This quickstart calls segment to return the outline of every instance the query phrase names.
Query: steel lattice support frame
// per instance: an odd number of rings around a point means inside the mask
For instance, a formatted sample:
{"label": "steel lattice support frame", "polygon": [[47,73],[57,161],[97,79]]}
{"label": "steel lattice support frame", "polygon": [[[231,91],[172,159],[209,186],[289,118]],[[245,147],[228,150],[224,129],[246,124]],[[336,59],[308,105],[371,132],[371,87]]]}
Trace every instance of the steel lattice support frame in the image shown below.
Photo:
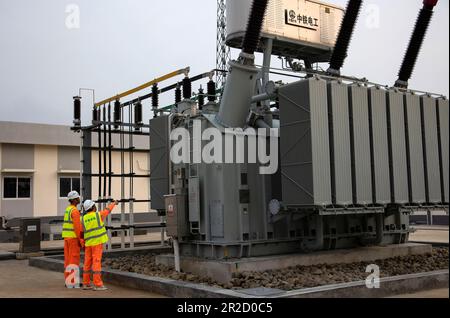
{"label": "steel lattice support frame", "polygon": [[[226,44],[226,7],[226,0],[217,0],[217,33],[216,68],[218,70],[228,70],[228,63],[230,59],[230,48]],[[218,88],[224,87],[227,73],[225,72],[217,72],[217,79],[216,84]]]}
{"label": "steel lattice support frame", "polygon": [[[134,182],[135,178],[149,178],[150,174],[135,174],[135,152],[148,152],[148,149],[136,149],[134,136],[149,136],[149,125],[133,123],[135,105],[131,104],[125,107],[121,107],[121,121],[112,121],[112,112],[111,107],[109,103],[98,108],[98,121],[93,120],[92,125],[84,127],[73,127],[74,131],[81,132],[81,163],[82,191],[83,199],[93,199],[97,204],[99,210],[104,209],[112,198],[112,181],[114,177],[120,179],[119,188],[120,198],[116,198],[120,203],[120,222],[119,226],[114,227],[112,215],[110,214],[106,221],[108,235],[111,239],[113,232],[118,234],[121,238],[120,249],[135,248],[134,233],[135,225],[134,221],[135,203],[151,203],[149,198],[135,199]],[[118,165],[120,173],[113,171],[112,152],[119,152]],[[98,163],[98,171],[92,172],[93,153],[97,153]],[[159,226],[155,224],[142,224],[141,229],[153,228],[165,227],[162,222]],[[93,193],[92,182],[95,178],[97,180],[98,190],[97,196]],[[112,240],[105,245],[107,250],[113,250]],[[97,145],[93,145],[93,138],[97,139]],[[112,135],[116,135],[114,143]],[[142,211],[138,213],[148,213]]]}

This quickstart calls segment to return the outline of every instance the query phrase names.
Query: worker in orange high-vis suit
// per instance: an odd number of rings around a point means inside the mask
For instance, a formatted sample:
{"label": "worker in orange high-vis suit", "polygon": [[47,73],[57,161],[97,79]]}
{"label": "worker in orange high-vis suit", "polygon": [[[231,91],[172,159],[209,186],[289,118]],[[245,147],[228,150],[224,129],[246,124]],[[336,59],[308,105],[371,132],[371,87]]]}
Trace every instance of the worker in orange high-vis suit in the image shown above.
{"label": "worker in orange high-vis suit", "polygon": [[[82,225],[84,234],[85,254],[83,281],[83,289],[88,290],[94,289],[98,291],[107,290],[103,283],[101,275],[102,269],[102,264],[103,244],[107,243],[109,239],[107,233],[105,226],[105,220],[119,202],[115,201],[104,210],[98,213],[95,203],[89,199],[83,203],[85,213],[82,218]],[[91,275],[92,273],[94,286],[91,285]]]}
{"label": "worker in orange high-vis suit", "polygon": [[75,279],[75,277],[71,277],[70,281],[68,281],[69,276],[75,271],[74,266],[79,270],[80,262],[80,253],[81,245],[84,244],[81,237],[81,216],[77,206],[80,202],[80,197],[79,192],[73,191],[68,194],[69,205],[65,210],[62,236],[64,239],[64,248],[65,284],[66,288],[80,288],[79,284]]}

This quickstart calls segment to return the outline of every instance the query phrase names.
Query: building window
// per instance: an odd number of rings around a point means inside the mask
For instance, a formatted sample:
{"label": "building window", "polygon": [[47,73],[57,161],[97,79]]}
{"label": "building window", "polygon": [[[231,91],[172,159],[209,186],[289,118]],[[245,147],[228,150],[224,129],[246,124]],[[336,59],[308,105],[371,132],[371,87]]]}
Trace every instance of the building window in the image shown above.
{"label": "building window", "polygon": [[3,187],[4,191],[3,196],[6,199],[31,199],[31,178],[27,177],[20,178],[16,177],[5,177]]}
{"label": "building window", "polygon": [[75,191],[80,192],[80,178],[74,177],[61,177],[59,181],[60,197],[61,198],[66,198],[68,194],[72,191]]}

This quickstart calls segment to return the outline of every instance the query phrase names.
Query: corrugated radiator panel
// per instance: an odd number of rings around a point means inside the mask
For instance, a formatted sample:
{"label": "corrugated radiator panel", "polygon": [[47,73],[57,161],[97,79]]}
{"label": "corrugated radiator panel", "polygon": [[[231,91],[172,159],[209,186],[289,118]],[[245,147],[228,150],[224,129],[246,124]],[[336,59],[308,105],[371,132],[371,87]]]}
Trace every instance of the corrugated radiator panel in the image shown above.
{"label": "corrugated radiator panel", "polygon": [[439,99],[438,102],[439,119],[440,135],[440,148],[441,158],[442,174],[443,196],[443,200],[445,203],[449,203],[449,160],[450,162],[449,153],[449,101],[446,99]]}
{"label": "corrugated radiator panel", "polygon": [[404,96],[402,93],[394,91],[388,91],[387,94],[389,123],[390,125],[389,129],[390,135],[389,137],[390,145],[391,182],[392,186],[391,190],[392,192],[393,202],[399,204],[406,204],[409,200],[408,176],[407,167],[406,140],[404,104]]}
{"label": "corrugated radiator panel", "polygon": [[328,112],[327,93],[327,82],[319,79],[310,79],[287,85],[279,89],[279,95],[281,122],[280,134],[281,138],[281,158],[283,203],[288,206],[326,206],[332,204],[331,191],[331,185]]}
{"label": "corrugated radiator panel", "polygon": [[408,133],[409,161],[409,171],[411,202],[420,204],[426,202],[425,185],[425,177],[424,166],[423,149],[422,132],[421,113],[420,98],[419,96],[407,93],[405,97],[407,120]]}
{"label": "corrugated radiator panel", "polygon": [[427,201],[430,203],[439,203],[442,201],[441,182],[438,137],[437,114],[437,108],[436,99],[429,96],[424,96],[421,98],[422,108],[423,137],[425,148],[425,153],[424,157],[426,169],[427,191]]}
{"label": "corrugated radiator panel", "polygon": [[391,187],[390,183],[388,143],[387,115],[386,100],[386,91],[377,87],[369,88],[369,100],[371,120],[372,146],[373,161],[374,189],[375,203],[380,204],[387,204],[391,202]]}
{"label": "corrugated radiator panel", "polygon": [[437,204],[449,201],[449,100],[422,96],[374,87],[368,88],[358,84],[348,85],[314,78],[284,86],[279,91],[281,122],[281,162],[283,202],[288,206],[295,206],[360,205],[380,204],[384,205],[394,203],[402,205],[408,203],[419,204],[428,203]]}
{"label": "corrugated radiator panel", "polygon": [[350,135],[348,86],[334,81],[328,84],[328,102],[330,118],[331,136],[330,140],[332,144],[331,146],[332,152],[332,186],[333,190],[334,204],[344,206],[353,204],[352,185],[351,154]]}
{"label": "corrugated radiator panel", "polygon": [[367,88],[359,85],[351,85],[349,88],[350,114],[351,124],[352,129],[353,147],[352,153],[353,155],[353,183],[355,202],[360,205],[368,205],[373,203],[372,186],[371,159],[370,132],[368,93]]}

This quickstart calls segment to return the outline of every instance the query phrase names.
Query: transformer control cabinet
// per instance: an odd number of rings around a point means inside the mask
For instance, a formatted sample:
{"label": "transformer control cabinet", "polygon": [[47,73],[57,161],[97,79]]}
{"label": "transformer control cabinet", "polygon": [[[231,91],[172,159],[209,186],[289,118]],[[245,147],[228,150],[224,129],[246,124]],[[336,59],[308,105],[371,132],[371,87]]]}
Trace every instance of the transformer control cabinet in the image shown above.
{"label": "transformer control cabinet", "polygon": [[164,196],[166,209],[167,227],[166,226],[167,236],[175,238],[180,238],[187,236],[189,233],[187,226],[188,222],[186,205],[187,203],[187,199],[186,195],[181,195],[176,194],[172,195],[168,195]]}

